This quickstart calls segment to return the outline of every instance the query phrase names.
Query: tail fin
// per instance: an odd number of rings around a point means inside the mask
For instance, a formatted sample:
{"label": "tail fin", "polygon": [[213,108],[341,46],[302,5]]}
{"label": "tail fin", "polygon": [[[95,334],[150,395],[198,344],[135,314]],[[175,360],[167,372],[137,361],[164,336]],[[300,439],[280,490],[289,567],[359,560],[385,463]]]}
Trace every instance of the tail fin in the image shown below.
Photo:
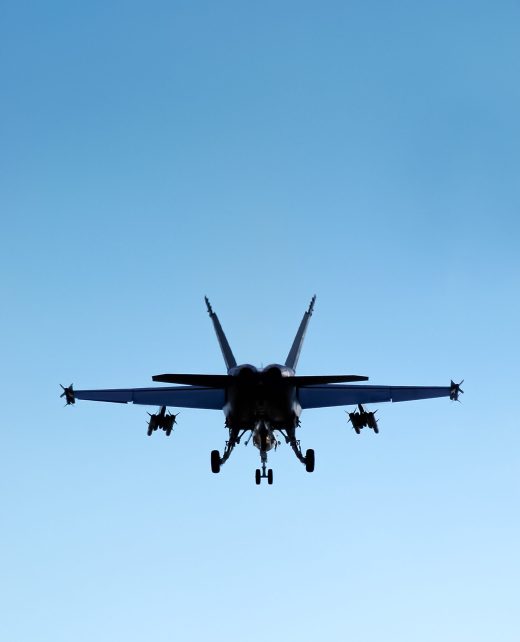
{"label": "tail fin", "polygon": [[228,370],[231,368],[236,367],[237,363],[231,349],[221,325],[217,316],[213,311],[207,296],[205,299],[209,315],[212,320],[226,366]]}
{"label": "tail fin", "polygon": [[291,348],[285,363],[286,366],[295,370],[296,368],[305,335],[310,318],[312,315],[316,298],[315,294],[311,300],[308,310],[305,312],[295,337]]}

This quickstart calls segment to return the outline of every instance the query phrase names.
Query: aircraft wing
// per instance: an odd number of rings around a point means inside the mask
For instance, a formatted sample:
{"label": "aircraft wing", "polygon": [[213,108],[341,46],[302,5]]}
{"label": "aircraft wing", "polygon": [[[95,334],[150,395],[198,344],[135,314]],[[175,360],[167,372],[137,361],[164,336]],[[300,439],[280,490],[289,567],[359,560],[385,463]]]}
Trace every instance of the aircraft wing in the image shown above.
{"label": "aircraft wing", "polygon": [[142,388],[83,390],[71,390],[71,401],[77,399],[117,403],[131,403],[145,405],[170,406],[176,407],[221,410],[225,403],[225,390],[223,389],[194,386],[181,386],[177,387],[164,387]]}
{"label": "aircraft wing", "polygon": [[452,386],[438,387],[406,386],[343,385],[333,385],[300,387],[298,393],[299,399],[302,409],[384,402],[395,402],[444,397],[448,397],[452,399],[457,399],[459,390],[457,385],[452,383]]}

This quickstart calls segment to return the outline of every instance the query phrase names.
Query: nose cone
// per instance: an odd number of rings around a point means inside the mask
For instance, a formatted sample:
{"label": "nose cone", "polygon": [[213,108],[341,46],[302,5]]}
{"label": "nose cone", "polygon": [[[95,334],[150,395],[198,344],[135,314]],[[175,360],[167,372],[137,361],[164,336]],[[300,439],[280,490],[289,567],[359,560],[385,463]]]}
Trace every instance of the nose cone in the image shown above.
{"label": "nose cone", "polygon": [[253,436],[253,443],[259,450],[267,452],[271,450],[277,443],[274,434],[270,433],[263,435],[257,432],[255,432]]}
{"label": "nose cone", "polygon": [[268,423],[261,419],[257,424],[253,434],[253,444],[260,450],[266,452],[270,450],[278,444],[275,436]]}

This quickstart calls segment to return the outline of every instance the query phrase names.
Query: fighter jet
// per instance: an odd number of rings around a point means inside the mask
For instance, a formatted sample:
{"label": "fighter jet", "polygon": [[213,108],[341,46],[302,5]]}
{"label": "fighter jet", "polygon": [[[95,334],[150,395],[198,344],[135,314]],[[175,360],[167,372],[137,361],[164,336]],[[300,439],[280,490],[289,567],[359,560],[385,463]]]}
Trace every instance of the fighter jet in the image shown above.
{"label": "fighter jet", "polygon": [[296,435],[302,411],[311,408],[357,405],[358,409],[347,413],[357,435],[363,427],[370,427],[375,433],[380,432],[374,412],[365,410],[362,404],[405,401],[443,397],[458,401],[462,383],[442,387],[361,385],[355,382],[367,381],[368,377],[360,375],[296,375],[296,369],[308,324],[313,312],[316,297],[314,296],[305,312],[284,364],[272,364],[262,368],[246,363],[238,364],[217,316],[206,296],[205,302],[214,327],[228,374],[160,374],[152,377],[152,381],[175,385],[158,387],[86,390],[74,390],[72,386],[62,387],[66,405],[74,404],[77,399],[108,402],[161,406],[160,413],[150,415],[147,432],[149,436],[160,427],[169,436],[176,421],[176,415],[166,414],[166,407],[223,410],[228,436],[222,456],[218,450],[211,451],[211,469],[216,475],[244,436],[249,444],[250,439],[259,451],[261,468],[256,468],[255,481],[258,485],[265,478],[269,484],[273,484],[273,470],[267,467],[268,453],[280,446],[282,438],[310,474],[315,469],[315,454],[312,448],[303,453]]}

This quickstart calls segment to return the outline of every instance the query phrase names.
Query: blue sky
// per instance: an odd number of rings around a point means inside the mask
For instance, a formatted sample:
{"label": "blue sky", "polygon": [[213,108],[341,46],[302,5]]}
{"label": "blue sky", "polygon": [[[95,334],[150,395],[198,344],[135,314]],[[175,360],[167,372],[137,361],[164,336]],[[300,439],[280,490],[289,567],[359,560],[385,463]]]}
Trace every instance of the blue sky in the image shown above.
{"label": "blue sky", "polygon": [[[518,640],[519,436],[517,415],[520,171],[520,9],[517,2],[182,2],[29,2],[3,2],[0,23],[0,206],[2,213],[1,291],[2,409],[0,488],[2,501],[0,638],[15,642],[89,640],[310,640],[506,642]],[[302,314],[314,292],[319,297],[299,365],[300,374],[356,373],[369,375],[372,383],[447,385],[450,378],[466,380],[462,405],[440,400],[380,406],[381,434],[354,435],[341,408],[304,412],[300,440],[316,450],[316,472],[309,476],[285,446],[271,457],[275,486],[255,487],[256,449],[239,447],[218,477],[210,473],[209,452],[225,443],[222,414],[183,410],[173,437],[146,437],[145,408],[83,403],[65,410],[57,396],[59,382],[84,387],[148,386],[151,375],[164,371],[223,372],[223,363],[202,299],[208,294],[239,360],[259,365],[284,360]]]}

